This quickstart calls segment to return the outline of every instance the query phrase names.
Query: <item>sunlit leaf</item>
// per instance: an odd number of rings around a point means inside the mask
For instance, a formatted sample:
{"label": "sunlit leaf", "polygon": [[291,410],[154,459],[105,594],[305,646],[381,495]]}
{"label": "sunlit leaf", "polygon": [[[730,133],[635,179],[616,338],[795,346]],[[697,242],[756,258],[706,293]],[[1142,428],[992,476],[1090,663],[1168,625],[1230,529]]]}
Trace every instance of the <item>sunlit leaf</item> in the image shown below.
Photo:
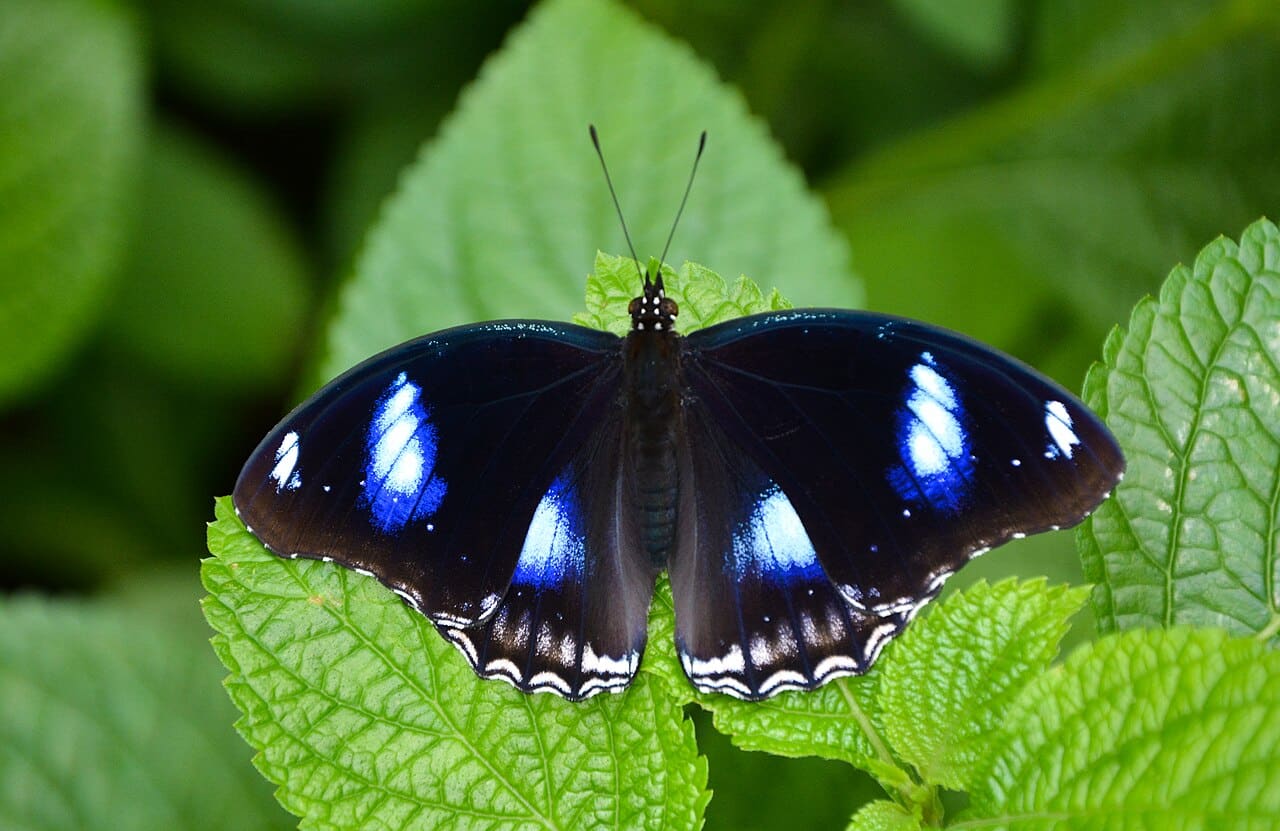
{"label": "sunlit leaf", "polygon": [[1234,632],[1275,636],[1280,629],[1280,503],[1275,496],[1280,490],[1280,230],[1264,219],[1247,228],[1239,243],[1221,238],[1204,249],[1191,267],[1174,268],[1157,299],[1147,298],[1135,308],[1126,331],[1117,330],[1107,342],[1103,363],[1089,377],[1085,396],[1118,436],[1128,458],[1127,477],[1079,533],[1087,579],[1098,584],[1094,605],[1103,631],[1139,625],[1168,626],[1179,623],[1220,626]]}

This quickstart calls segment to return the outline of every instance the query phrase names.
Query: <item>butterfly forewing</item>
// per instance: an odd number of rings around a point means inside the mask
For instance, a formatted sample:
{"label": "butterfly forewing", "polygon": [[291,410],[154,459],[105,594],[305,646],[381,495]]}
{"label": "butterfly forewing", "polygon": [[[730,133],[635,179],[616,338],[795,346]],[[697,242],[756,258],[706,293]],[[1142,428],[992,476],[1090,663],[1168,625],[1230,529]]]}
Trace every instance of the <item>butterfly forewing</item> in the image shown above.
{"label": "butterfly forewing", "polygon": [[784,492],[815,549],[818,562],[854,610],[877,616],[908,615],[937,593],[946,577],[974,555],[1017,536],[1076,524],[1104,498],[1123,473],[1123,456],[1104,425],[1071,394],[1021,363],[957,334],[914,322],[867,313],[813,310],[750,316],[689,335],[683,361],[691,409],[699,409]]}
{"label": "butterfly forewing", "polygon": [[438,624],[471,625],[491,616],[506,593],[535,512],[550,485],[579,450],[582,438],[617,405],[620,362],[617,336],[570,325],[523,321],[491,323],[448,330],[407,343],[372,358],[341,376],[291,413],[263,441],[241,471],[233,501],[242,520],[263,543],[280,555],[328,559],[377,577]]}

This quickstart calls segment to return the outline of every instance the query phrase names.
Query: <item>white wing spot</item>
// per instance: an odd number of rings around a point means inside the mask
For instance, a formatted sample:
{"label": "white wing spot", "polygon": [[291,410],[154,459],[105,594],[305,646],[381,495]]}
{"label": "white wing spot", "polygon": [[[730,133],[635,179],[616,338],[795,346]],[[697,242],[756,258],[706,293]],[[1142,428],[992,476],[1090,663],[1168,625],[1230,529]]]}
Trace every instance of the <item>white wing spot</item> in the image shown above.
{"label": "white wing spot", "polygon": [[275,464],[268,477],[276,482],[276,492],[284,490],[296,490],[301,484],[300,471],[296,470],[300,452],[300,439],[297,432],[291,431],[285,435],[275,453]]}
{"label": "white wing spot", "polygon": [[1070,459],[1073,453],[1073,447],[1080,444],[1080,440],[1072,428],[1074,422],[1062,401],[1053,400],[1047,402],[1045,406],[1045,423],[1049,434],[1058,452]]}

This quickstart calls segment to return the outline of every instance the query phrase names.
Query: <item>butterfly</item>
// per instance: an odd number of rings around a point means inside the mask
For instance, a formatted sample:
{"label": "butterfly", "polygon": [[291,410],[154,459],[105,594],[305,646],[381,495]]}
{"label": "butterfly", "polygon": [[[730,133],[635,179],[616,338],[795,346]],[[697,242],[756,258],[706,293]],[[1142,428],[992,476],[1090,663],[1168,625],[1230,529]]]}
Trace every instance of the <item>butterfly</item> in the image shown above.
{"label": "butterfly", "polygon": [[265,437],[243,467],[232,495],[237,514],[267,548],[283,557],[329,560],[378,579],[431,621],[482,677],[504,679],[525,692],[550,691],[574,701],[628,686],[646,646],[648,612],[657,574],[668,571],[674,604],[676,649],[692,686],[753,701],[868,670],[881,650],[967,560],[1013,538],[1076,524],[1103,500],[1123,475],[1124,457],[1107,427],[1072,394],[1019,361],[955,332],[895,316],[835,309],[797,309],[752,315],[682,335],[660,271],[630,303],[631,330],[623,337],[567,323],[530,320],[495,321],[442,330],[394,347],[341,374],[289,414]]}

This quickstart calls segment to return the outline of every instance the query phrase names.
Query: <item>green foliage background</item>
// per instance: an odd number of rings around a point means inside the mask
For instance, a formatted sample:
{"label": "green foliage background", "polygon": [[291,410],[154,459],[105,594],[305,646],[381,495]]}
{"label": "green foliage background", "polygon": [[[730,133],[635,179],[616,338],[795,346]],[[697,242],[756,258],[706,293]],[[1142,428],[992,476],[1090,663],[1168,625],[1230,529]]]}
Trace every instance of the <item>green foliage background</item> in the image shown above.
{"label": "green foliage background", "polygon": [[[1277,815],[1280,241],[1257,217],[1280,215],[1280,7],[1266,0],[552,0],[531,8],[507,0],[10,0],[0,5],[0,828],[349,827],[376,816],[390,828],[410,809],[368,786],[392,770],[434,782],[436,761],[458,763],[473,814],[503,826],[677,826],[704,809],[706,828],[915,827],[943,815],[962,826],[1092,827],[1087,811],[1106,805],[1115,827],[1139,827],[1155,808],[1213,821],[1235,809],[1264,827]],[[1078,557],[1070,533],[1038,537],[1000,548],[968,568],[927,615],[887,654],[882,674],[766,706],[692,697],[656,648],[634,696],[572,710],[485,689],[499,725],[578,755],[586,766],[571,775],[552,768],[492,788],[492,769],[520,771],[523,756],[456,750],[472,733],[441,728],[451,705],[396,716],[448,747],[425,752],[361,723],[341,674],[290,676],[336,653],[400,669],[401,686],[431,702],[423,662],[458,668],[431,633],[350,575],[301,566],[291,576],[257,554],[222,506],[219,559],[206,568],[217,657],[195,602],[203,593],[194,577],[213,495],[228,492],[243,458],[275,420],[307,390],[380,347],[424,331],[493,316],[568,318],[583,311],[583,287],[598,272],[582,321],[609,326],[606,300],[628,294],[595,259],[624,248],[584,127],[598,125],[642,257],[658,253],[699,131],[710,131],[709,148],[670,260],[694,260],[730,278],[730,307],[710,296],[688,307],[706,318],[777,302],[865,307],[938,322],[999,346],[1079,389],[1092,361],[1106,363],[1089,375],[1086,394],[1105,413],[1130,456],[1130,477],[1081,537]],[[624,758],[627,799],[605,804],[596,767]],[[381,626],[397,633],[377,654],[344,651],[346,640]],[[1261,792],[1192,786],[1224,769]],[[659,719],[652,732],[629,735],[635,709]],[[281,621],[303,612],[319,647]],[[1047,673],[1044,667],[1062,645],[1084,648]],[[1098,586],[1067,630],[1084,597],[1059,583]],[[949,696],[928,685],[931,672],[955,681]],[[460,797],[446,788],[434,803],[457,811]],[[661,601],[651,642],[664,641]],[[273,695],[313,702],[285,710]],[[1213,723],[1210,738],[1183,723]]]}

